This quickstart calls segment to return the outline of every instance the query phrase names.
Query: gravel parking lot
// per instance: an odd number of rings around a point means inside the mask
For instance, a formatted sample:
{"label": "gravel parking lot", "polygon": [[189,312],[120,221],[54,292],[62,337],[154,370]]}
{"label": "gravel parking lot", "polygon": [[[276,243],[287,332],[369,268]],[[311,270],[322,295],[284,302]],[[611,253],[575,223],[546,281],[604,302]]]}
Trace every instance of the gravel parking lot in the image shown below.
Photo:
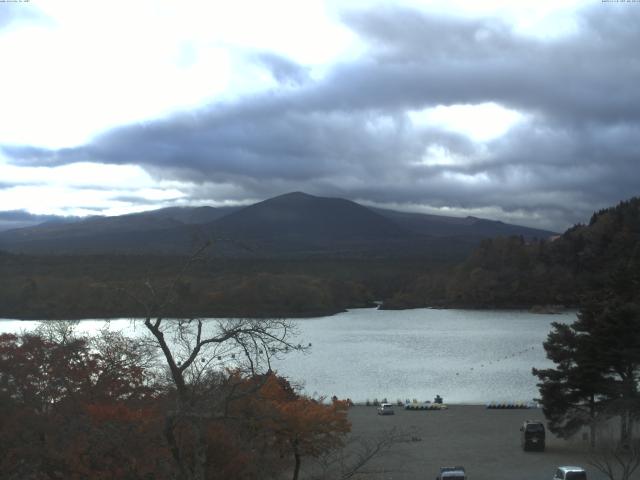
{"label": "gravel parking lot", "polygon": [[375,458],[357,478],[377,480],[389,479],[398,480],[421,479],[434,480],[441,466],[464,465],[469,480],[551,480],[558,465],[579,465],[587,470],[589,480],[605,480],[604,476],[588,465],[587,444],[582,440],[566,441],[555,437],[547,431],[546,452],[525,452],[521,449],[519,427],[525,419],[544,420],[541,410],[490,410],[482,406],[454,405],[443,411],[406,411],[401,407],[395,407],[395,415],[378,416],[375,407],[355,406],[349,412],[353,435],[374,438],[395,427],[411,433],[412,441],[394,444],[390,450]]}

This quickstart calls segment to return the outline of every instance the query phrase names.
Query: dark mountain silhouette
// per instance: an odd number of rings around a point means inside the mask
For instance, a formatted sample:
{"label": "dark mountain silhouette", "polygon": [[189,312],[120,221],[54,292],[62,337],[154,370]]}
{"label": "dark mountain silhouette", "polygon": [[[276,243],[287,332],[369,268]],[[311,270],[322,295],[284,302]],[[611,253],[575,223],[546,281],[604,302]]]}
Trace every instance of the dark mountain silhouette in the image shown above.
{"label": "dark mountain silhouette", "polygon": [[510,224],[498,221],[483,219],[471,216],[465,217],[455,217],[395,211],[384,209],[371,209],[381,215],[392,220],[398,225],[408,230],[418,234],[442,237],[462,236],[471,238],[475,236],[479,239],[500,236],[522,236],[526,239],[538,238],[543,239],[554,235],[553,232]]}
{"label": "dark mountain silhouette", "polygon": [[387,242],[402,241],[412,237],[413,233],[402,228],[392,221],[354,202],[338,198],[317,197],[298,192],[294,192],[276,197],[245,208],[210,224],[214,235],[255,245],[255,248],[282,251],[292,250],[301,251],[348,249],[355,246],[362,248],[380,245]]}
{"label": "dark mountain silhouette", "polygon": [[48,222],[36,226],[0,232],[0,249],[12,252],[32,253],[146,253],[185,254],[208,239],[214,239],[216,255],[229,256],[332,254],[345,255],[374,254],[378,256],[393,255],[462,255],[469,252],[480,239],[503,235],[521,235],[525,237],[549,237],[552,233],[483,219],[443,217],[368,208],[346,199],[318,197],[295,191],[246,207],[176,207],[113,217],[92,217],[72,222]]}
{"label": "dark mountain silhouette", "polygon": [[30,227],[42,224],[46,222],[61,223],[70,223],[79,220],[81,217],[63,217],[52,215],[39,215],[31,214],[25,211],[19,210],[14,210],[12,211],[4,211],[0,212],[0,232],[3,231],[16,229]]}
{"label": "dark mountain silhouette", "polygon": [[169,207],[157,210],[136,214],[131,214],[127,216],[134,219],[142,216],[167,219],[190,225],[209,223],[241,209],[243,207],[217,207],[204,206],[200,207]]}
{"label": "dark mountain silhouette", "polygon": [[171,207],[153,211],[109,217],[95,216],[71,222],[57,221],[49,221],[36,226],[0,232],[0,249],[25,253],[165,253],[170,254],[187,252],[202,238],[198,236],[198,228],[192,226],[212,221],[234,211],[234,208],[194,207]]}
{"label": "dark mountain silhouette", "polygon": [[266,200],[245,208],[215,222],[215,228],[236,236],[252,238],[288,238],[304,240],[311,237],[321,240],[344,240],[378,238],[399,238],[410,234],[395,223],[363,206],[346,199],[318,197],[298,192],[294,192]]}

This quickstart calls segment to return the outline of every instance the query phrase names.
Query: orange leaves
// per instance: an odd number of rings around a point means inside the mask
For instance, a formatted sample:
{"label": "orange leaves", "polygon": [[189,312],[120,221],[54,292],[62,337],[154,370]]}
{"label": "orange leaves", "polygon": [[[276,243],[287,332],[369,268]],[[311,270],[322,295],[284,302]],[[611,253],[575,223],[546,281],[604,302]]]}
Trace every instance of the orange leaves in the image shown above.
{"label": "orange leaves", "polygon": [[335,401],[330,404],[325,404],[322,399],[314,399],[296,394],[287,380],[272,373],[250,381],[255,382],[259,380],[262,384],[254,397],[248,400],[249,414],[254,418],[258,428],[270,432],[273,436],[275,446],[284,451],[294,448],[297,454],[316,456],[343,445],[344,437],[350,432],[351,426],[347,416],[348,404],[344,401]]}
{"label": "orange leaves", "polygon": [[81,339],[57,343],[34,335],[0,335],[0,453],[0,471],[16,478],[122,479],[151,478],[161,479],[175,478],[182,465],[176,461],[175,449],[179,450],[187,465],[202,460],[207,480],[276,477],[291,467],[292,456],[299,467],[301,456],[318,456],[342,446],[346,435],[350,431],[346,402],[335,401],[329,404],[297,394],[287,380],[272,373],[247,378],[239,372],[216,373],[192,391],[193,396],[178,408],[174,391],[153,382],[142,351],[124,339],[109,336],[100,347]]}
{"label": "orange leaves", "polygon": [[167,458],[165,449],[162,445],[161,427],[163,418],[158,403],[150,393],[150,387],[144,384],[139,366],[134,365],[117,368],[83,339],[54,342],[35,335],[1,335],[0,343],[0,450],[7,454],[0,456],[0,471],[16,478],[122,479],[129,478],[141,478],[145,475],[162,478],[154,474],[158,459]]}
{"label": "orange leaves", "polygon": [[328,405],[306,397],[302,397],[293,401],[275,402],[274,406],[277,410],[279,415],[276,424],[277,435],[283,439],[295,445],[299,454],[316,456],[326,451],[342,446],[345,435],[350,432],[351,427],[346,414],[346,403],[340,402]]}

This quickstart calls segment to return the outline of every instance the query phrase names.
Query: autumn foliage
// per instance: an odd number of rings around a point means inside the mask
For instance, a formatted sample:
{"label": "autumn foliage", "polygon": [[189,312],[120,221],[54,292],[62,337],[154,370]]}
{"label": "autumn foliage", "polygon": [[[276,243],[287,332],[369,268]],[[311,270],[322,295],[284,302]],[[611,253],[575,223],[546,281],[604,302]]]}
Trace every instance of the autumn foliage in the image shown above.
{"label": "autumn foliage", "polygon": [[[158,373],[158,368],[148,364],[134,343],[117,336],[103,337],[100,343],[81,337],[58,342],[38,335],[17,335],[5,334],[0,337],[0,479],[158,479],[181,478],[166,437],[166,417],[175,405],[175,392]],[[195,404],[203,413],[207,450],[206,479],[242,479],[296,477],[302,458],[318,456],[342,446],[350,427],[344,402],[328,404],[299,395],[286,380],[272,373],[250,377],[236,372],[216,372],[216,391],[203,389]],[[187,452],[196,441],[189,418],[178,418],[172,433],[177,444]],[[220,397],[225,399],[225,409],[220,409]]]}
{"label": "autumn foliage", "polygon": [[148,383],[144,371],[134,364],[113,363],[114,358],[93,350],[85,338],[59,343],[34,335],[6,335],[0,335],[0,449],[5,453],[0,460],[0,468],[5,478],[143,478],[137,474],[149,469],[140,461],[131,461],[133,453],[142,460],[147,453],[143,447],[132,442],[136,432],[147,428],[155,412],[149,407],[156,402],[157,392]]}

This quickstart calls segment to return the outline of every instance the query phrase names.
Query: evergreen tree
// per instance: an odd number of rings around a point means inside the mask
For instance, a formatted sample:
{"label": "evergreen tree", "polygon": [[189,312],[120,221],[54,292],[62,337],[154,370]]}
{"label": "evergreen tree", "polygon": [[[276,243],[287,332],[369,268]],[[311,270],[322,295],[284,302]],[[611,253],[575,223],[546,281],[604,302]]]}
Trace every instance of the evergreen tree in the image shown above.
{"label": "evergreen tree", "polygon": [[619,416],[621,421],[621,442],[626,443],[630,440],[633,425],[640,413],[640,395],[638,391],[640,380],[640,267],[640,248],[636,247],[631,255],[621,262],[600,292],[584,302],[577,319],[572,325],[555,324],[544,346],[548,357],[556,364],[556,368],[541,370],[534,369],[532,373],[540,379],[539,385],[544,413],[549,421],[549,429],[562,437],[570,437],[583,426],[590,425],[592,434],[591,442],[595,443],[595,422],[600,417]]}
{"label": "evergreen tree", "polygon": [[562,438],[569,438],[576,434],[585,425],[590,428],[592,445],[595,445],[595,435],[598,416],[607,399],[603,393],[605,381],[595,360],[594,345],[575,329],[576,323],[569,325],[554,322],[544,347],[548,358],[556,364],[556,368],[540,370],[534,368],[532,373],[540,379],[539,387],[543,409],[550,430]]}

